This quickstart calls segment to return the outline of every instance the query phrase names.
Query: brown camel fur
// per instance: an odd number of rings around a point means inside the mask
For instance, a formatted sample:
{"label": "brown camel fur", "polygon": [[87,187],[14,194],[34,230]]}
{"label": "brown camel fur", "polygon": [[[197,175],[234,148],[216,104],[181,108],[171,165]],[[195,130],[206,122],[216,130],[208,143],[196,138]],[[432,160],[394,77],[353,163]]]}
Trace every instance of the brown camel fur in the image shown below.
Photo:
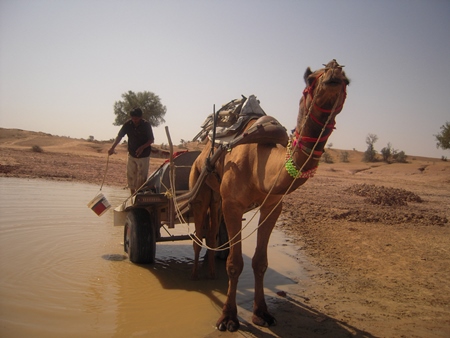
{"label": "brown camel fur", "polygon": [[[203,235],[203,229],[208,228],[207,243],[211,245],[217,233],[218,215],[211,213],[210,221],[205,221],[208,209],[212,212],[218,209],[220,199],[212,198],[218,191],[221,199],[223,215],[230,241],[230,251],[226,265],[229,282],[227,296],[222,313],[216,324],[219,330],[237,331],[239,327],[237,313],[236,296],[238,280],[243,268],[241,241],[242,216],[254,202],[260,206],[260,214],[255,253],[252,259],[252,265],[255,281],[255,288],[252,322],[257,325],[276,325],[276,320],[269,312],[265,301],[263,281],[265,272],[268,266],[267,249],[269,238],[282,209],[282,199],[284,194],[292,192],[312,177],[317,167],[327,141],[335,125],[335,117],[342,109],[346,95],[346,87],[350,83],[341,67],[336,60],[332,60],[323,68],[314,72],[307,68],[304,78],[307,85],[301,98],[295,133],[287,147],[277,144],[247,144],[239,145],[224,154],[215,165],[213,174],[208,175],[200,193],[192,203],[196,228]],[[195,184],[209,154],[210,149],[207,145],[192,166],[190,178],[190,187]],[[198,260],[199,245],[194,242],[194,249]],[[192,276],[197,276],[196,264]],[[210,274],[214,275],[210,264]],[[292,160],[287,162],[290,155]]]}

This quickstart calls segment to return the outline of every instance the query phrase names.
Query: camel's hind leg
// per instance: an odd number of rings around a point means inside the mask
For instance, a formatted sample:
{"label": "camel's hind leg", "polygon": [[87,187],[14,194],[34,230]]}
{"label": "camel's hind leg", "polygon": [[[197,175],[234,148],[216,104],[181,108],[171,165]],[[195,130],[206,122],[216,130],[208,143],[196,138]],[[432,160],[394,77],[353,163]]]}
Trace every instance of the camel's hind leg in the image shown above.
{"label": "camel's hind leg", "polygon": [[222,310],[222,314],[216,323],[217,328],[221,331],[235,331],[239,329],[240,325],[237,314],[237,310],[236,297],[238,281],[239,277],[242,272],[244,264],[242,254],[241,235],[240,233],[242,222],[243,209],[228,198],[227,200],[222,200],[223,207],[222,209],[225,222],[227,226],[227,230],[230,241],[230,250],[226,264],[226,268],[229,280],[228,285],[227,298]]}
{"label": "camel's hind leg", "polygon": [[[217,248],[217,238],[219,227],[219,216],[220,198],[219,194],[211,190],[211,196],[209,206],[209,222],[206,224],[207,228],[205,229],[206,233],[206,243],[209,248]],[[214,279],[216,278],[215,263],[215,251],[208,249],[207,253],[208,267],[209,270],[208,275],[209,278]]]}
{"label": "camel's hind leg", "polygon": [[194,219],[195,225],[195,239],[193,240],[194,258],[194,264],[191,276],[192,279],[197,280],[198,278],[199,264],[200,254],[202,247],[204,234],[208,227],[210,215],[208,215],[208,210],[211,198],[211,190],[205,185],[200,188],[197,198],[191,202],[191,208],[193,212]]}

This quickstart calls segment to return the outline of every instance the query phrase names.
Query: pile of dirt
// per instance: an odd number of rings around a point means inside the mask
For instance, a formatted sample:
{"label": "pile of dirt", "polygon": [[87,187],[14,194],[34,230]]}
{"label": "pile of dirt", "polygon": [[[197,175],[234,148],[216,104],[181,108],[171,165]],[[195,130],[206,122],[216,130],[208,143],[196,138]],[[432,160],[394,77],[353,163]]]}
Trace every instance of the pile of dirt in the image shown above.
{"label": "pile of dirt", "polygon": [[349,210],[341,213],[337,213],[330,217],[334,220],[345,220],[351,222],[376,223],[382,223],[388,225],[411,223],[416,225],[437,226],[443,226],[448,223],[448,219],[444,216],[437,215],[425,209],[419,210],[417,212],[405,210],[402,212],[397,211],[395,212],[385,209],[379,210],[375,212],[372,210],[362,210],[353,208]]}
{"label": "pile of dirt", "polygon": [[346,189],[345,191],[351,193],[364,197],[366,202],[373,204],[387,206],[406,206],[408,202],[415,202],[419,203],[424,202],[419,196],[412,192],[403,189],[395,188],[391,188],[382,186],[378,186],[371,184],[355,184]]}
{"label": "pile of dirt", "polygon": [[378,223],[391,224],[413,223],[417,225],[431,225],[443,226],[447,224],[448,220],[444,215],[440,215],[436,210],[416,205],[409,206],[408,202],[413,203],[424,203],[423,199],[415,193],[399,188],[393,188],[368,184],[355,184],[343,190],[348,193],[363,197],[363,203],[376,205],[382,207],[372,208],[364,207],[359,203],[351,208],[347,211],[341,213],[337,213],[331,216],[332,219],[344,219],[351,222]]}
{"label": "pile of dirt", "polygon": [[[284,200],[284,214],[291,218],[314,224],[323,224],[324,222],[337,221],[359,222],[372,224],[379,223],[386,225],[405,224],[432,226],[445,226],[450,222],[443,211],[413,192],[400,188],[394,188],[369,184],[355,184],[338,189],[329,188],[321,191],[321,198],[317,198],[317,189],[313,188],[309,183],[300,189],[301,197],[295,192]],[[307,207],[299,209],[296,207],[300,201],[308,201]],[[317,178],[312,184],[320,183],[321,178]]]}

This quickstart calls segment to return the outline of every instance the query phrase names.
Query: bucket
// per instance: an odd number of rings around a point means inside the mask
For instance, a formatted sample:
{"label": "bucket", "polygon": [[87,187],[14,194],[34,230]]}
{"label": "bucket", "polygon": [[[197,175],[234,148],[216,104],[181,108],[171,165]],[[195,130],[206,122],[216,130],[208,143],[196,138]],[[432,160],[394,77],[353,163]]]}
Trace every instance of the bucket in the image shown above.
{"label": "bucket", "polygon": [[88,207],[94,211],[98,216],[102,216],[111,206],[104,195],[100,192],[95,198],[88,203]]}
{"label": "bucket", "polygon": [[123,207],[123,205],[120,205],[114,209],[114,226],[124,226],[126,221],[126,218],[128,213]]}

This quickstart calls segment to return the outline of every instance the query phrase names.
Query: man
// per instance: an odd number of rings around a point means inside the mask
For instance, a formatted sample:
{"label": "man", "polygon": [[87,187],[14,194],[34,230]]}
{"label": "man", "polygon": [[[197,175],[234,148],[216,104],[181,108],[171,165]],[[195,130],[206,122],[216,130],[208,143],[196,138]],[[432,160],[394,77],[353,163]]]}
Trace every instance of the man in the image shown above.
{"label": "man", "polygon": [[154,141],[153,131],[150,123],[142,118],[142,110],[139,108],[135,108],[130,113],[131,119],[124,123],[119,132],[111,148],[109,149],[108,154],[110,155],[114,154],[115,147],[116,147],[124,136],[127,135],[128,140],[127,180],[129,188],[132,194],[146,182],[148,174],[150,153],[151,153],[151,145]]}

